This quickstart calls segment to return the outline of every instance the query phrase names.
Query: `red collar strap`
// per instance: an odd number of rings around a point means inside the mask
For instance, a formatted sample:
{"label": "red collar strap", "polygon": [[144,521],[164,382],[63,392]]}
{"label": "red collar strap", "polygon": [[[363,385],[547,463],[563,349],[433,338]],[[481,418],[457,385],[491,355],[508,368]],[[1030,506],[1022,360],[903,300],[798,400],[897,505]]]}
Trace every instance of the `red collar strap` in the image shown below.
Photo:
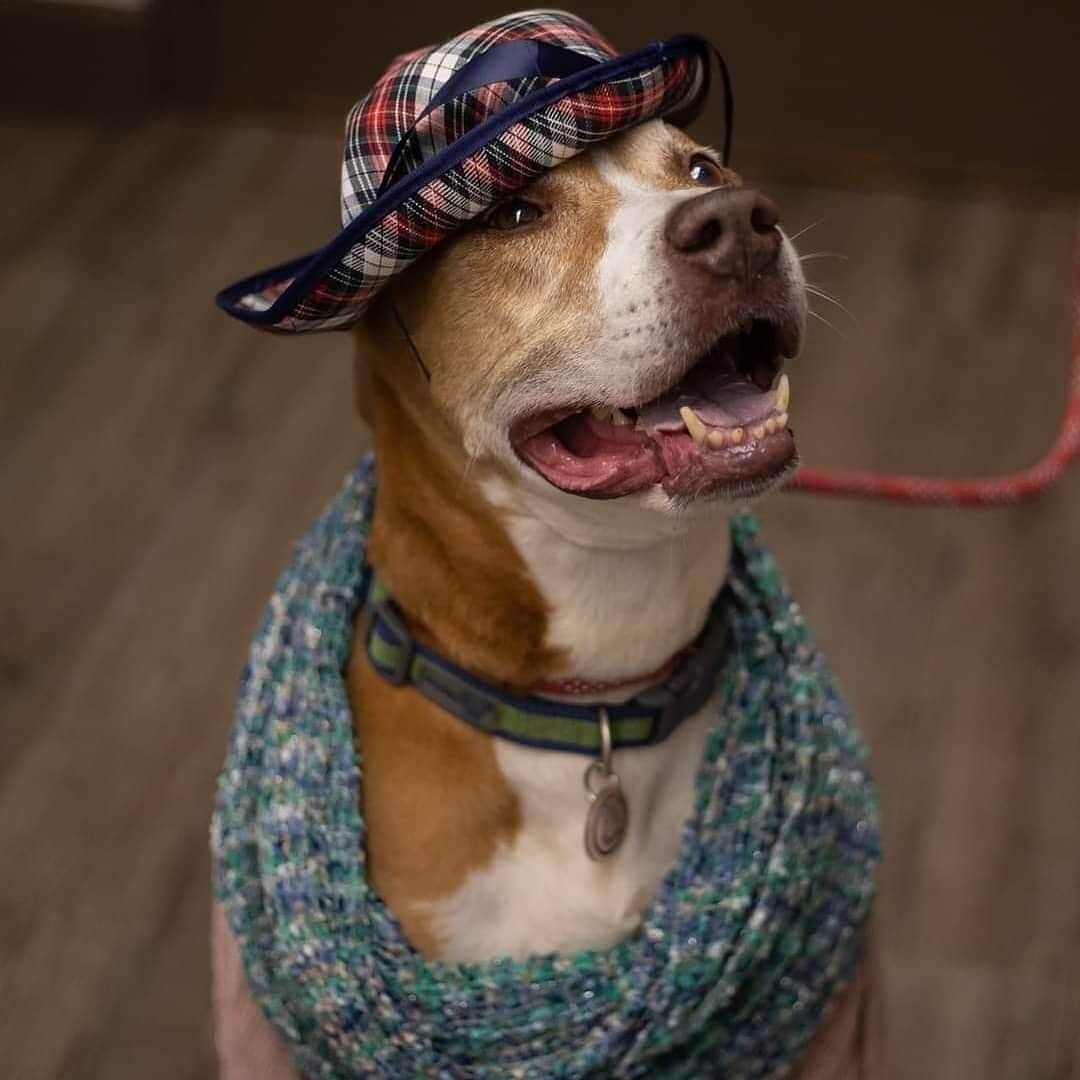
{"label": "red collar strap", "polygon": [[664,663],[661,667],[649,673],[613,680],[600,680],[574,676],[558,679],[544,679],[533,684],[530,690],[534,693],[559,696],[578,696],[602,694],[636,685],[659,683],[670,677],[678,661],[686,654],[687,650],[683,649]]}

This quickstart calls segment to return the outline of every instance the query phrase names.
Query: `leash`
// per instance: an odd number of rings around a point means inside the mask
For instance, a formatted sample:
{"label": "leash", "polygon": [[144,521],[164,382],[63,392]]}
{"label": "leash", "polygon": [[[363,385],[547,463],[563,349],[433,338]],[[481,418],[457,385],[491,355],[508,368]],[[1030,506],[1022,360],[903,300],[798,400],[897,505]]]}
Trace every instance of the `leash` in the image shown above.
{"label": "leash", "polygon": [[1015,504],[1043,493],[1060,479],[1069,466],[1080,456],[1080,248],[1079,244],[1075,271],[1072,358],[1066,389],[1066,405],[1056,441],[1038,462],[1026,469],[999,476],[980,479],[961,479],[805,468],[799,470],[785,490],[817,494],[869,498],[906,504],[966,507],[983,507]]}

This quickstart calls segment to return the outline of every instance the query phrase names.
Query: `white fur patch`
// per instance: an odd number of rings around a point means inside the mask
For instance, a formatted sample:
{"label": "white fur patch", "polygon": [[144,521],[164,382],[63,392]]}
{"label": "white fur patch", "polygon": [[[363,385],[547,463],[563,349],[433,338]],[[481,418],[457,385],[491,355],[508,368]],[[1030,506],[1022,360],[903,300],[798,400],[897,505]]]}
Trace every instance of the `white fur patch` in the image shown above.
{"label": "white fur patch", "polygon": [[649,510],[641,496],[614,502],[585,500],[548,487],[549,494],[523,493],[518,486],[495,481],[484,484],[484,493],[496,507],[537,588],[549,606],[548,646],[568,654],[568,673],[595,679],[620,679],[653,672],[697,635],[704,623],[708,608],[726,573],[730,554],[729,517],[721,504],[692,507],[682,514]]}
{"label": "white fur patch", "polygon": [[677,855],[693,798],[694,780],[710,727],[716,720],[712,702],[659,746],[615,752],[614,763],[630,807],[628,834],[620,850],[604,861],[594,862],[585,853],[583,836],[588,806],[582,777],[590,759],[582,755],[533,749],[498,740],[497,763],[520,798],[523,826],[513,844],[502,847],[490,865],[471,874],[453,897],[421,906],[446,944],[442,957],[450,961],[474,961],[507,955],[519,958],[535,953],[611,947],[634,931]]}

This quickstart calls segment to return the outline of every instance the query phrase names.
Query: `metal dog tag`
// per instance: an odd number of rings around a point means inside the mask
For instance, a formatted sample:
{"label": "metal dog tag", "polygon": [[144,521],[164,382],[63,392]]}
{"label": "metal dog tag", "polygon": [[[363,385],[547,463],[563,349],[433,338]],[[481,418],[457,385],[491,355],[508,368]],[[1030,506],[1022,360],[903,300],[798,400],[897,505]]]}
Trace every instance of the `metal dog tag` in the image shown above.
{"label": "metal dog tag", "polygon": [[616,852],[624,839],[628,828],[629,808],[618,777],[611,766],[612,750],[610,723],[606,709],[600,708],[602,752],[601,760],[591,762],[584,773],[584,786],[590,804],[585,823],[584,843],[588,856],[596,862]]}
{"label": "metal dog tag", "polygon": [[586,819],[584,836],[586,852],[593,861],[598,861],[614,853],[620,846],[627,832],[628,818],[628,806],[617,776],[612,772],[601,780],[598,789],[589,793],[591,801]]}

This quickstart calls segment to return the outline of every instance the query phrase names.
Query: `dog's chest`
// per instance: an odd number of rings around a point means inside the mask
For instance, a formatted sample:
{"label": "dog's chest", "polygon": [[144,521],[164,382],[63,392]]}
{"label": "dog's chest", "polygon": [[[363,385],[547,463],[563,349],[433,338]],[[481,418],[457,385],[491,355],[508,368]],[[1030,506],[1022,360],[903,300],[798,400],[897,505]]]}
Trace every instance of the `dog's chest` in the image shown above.
{"label": "dog's chest", "polygon": [[694,785],[708,731],[716,723],[716,705],[710,702],[659,746],[617,751],[613,763],[628,801],[630,814],[627,835],[618,851],[600,862],[588,858],[583,837],[589,805],[582,778],[590,759],[578,754],[535,750],[504,741],[497,743],[498,764],[521,801],[522,826],[512,842],[502,846],[487,865],[471,872],[454,895],[423,905],[442,944],[442,958],[453,961],[476,961],[503,955],[522,957],[530,954],[610,947],[634,931],[679,851],[684,824],[692,808]]}

